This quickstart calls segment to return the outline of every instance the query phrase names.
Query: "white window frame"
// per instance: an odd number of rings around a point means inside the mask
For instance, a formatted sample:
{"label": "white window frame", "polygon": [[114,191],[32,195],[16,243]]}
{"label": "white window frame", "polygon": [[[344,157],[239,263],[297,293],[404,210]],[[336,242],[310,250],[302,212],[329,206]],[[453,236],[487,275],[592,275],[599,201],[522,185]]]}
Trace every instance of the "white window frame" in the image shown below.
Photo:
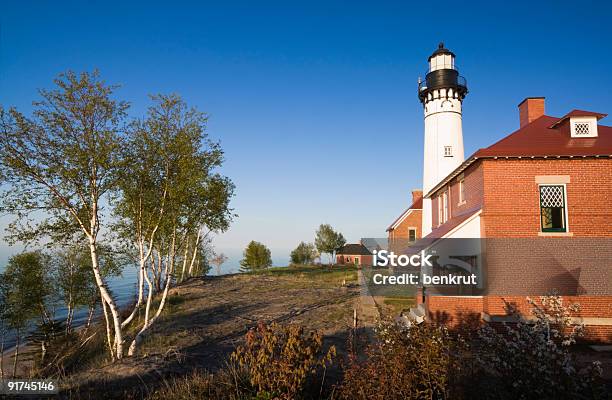
{"label": "white window frame", "polygon": [[453,151],[452,146],[447,146],[449,145],[445,146],[444,147],[444,157],[453,157]]}
{"label": "white window frame", "polygon": [[461,178],[463,179],[460,179],[458,187],[459,191],[459,205],[463,204],[466,202],[465,195],[465,179]]}
{"label": "white window frame", "polygon": [[413,231],[414,231],[414,237],[416,242],[417,238],[417,228],[415,227],[408,227],[408,241],[411,242],[413,242],[410,239],[410,232]]}
{"label": "white window frame", "polygon": [[[568,209],[569,207],[567,193],[567,185],[564,183],[538,183],[538,192],[539,228],[539,233],[542,235],[565,235],[570,233],[570,227],[568,215]],[[564,205],[564,209],[565,231],[559,232],[542,231],[542,224],[540,190],[542,186],[563,186]]]}
{"label": "white window frame", "polygon": [[443,224],[443,214],[442,199],[442,195],[441,193],[438,197],[438,226]]}
{"label": "white window frame", "polygon": [[448,190],[446,190],[443,194],[443,223],[447,222],[448,221],[449,213],[449,201]]}

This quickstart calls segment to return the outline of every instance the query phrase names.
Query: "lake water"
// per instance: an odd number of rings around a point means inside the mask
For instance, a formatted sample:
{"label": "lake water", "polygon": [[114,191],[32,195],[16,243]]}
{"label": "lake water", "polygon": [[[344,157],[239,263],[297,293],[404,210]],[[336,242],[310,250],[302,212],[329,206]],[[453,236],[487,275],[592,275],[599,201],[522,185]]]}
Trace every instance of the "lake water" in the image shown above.
{"label": "lake water", "polygon": [[[136,300],[136,292],[137,272],[137,268],[126,268],[121,276],[112,278],[108,280],[108,286],[112,293],[119,307],[124,307]],[[74,318],[74,327],[85,325],[88,315],[87,308],[82,308],[75,311]],[[14,334],[9,333],[5,339],[5,349],[12,348],[15,344],[15,338]],[[55,319],[62,319],[66,317],[67,313],[67,308],[63,306],[56,308]],[[4,271],[5,266],[1,266],[0,272]],[[96,310],[97,314],[100,314],[101,310]]]}
{"label": "lake water", "polygon": [[[108,280],[108,286],[112,293],[119,307],[124,307],[131,303],[135,302],[137,290],[137,268],[133,267],[124,269],[122,275],[118,277],[114,277]],[[221,268],[221,274],[227,274],[239,272],[239,262],[241,255],[230,254],[228,260]],[[85,325],[87,318],[87,309],[83,308],[76,311],[74,317],[74,327]],[[15,344],[15,336],[9,333],[5,338],[5,349],[11,349]],[[66,307],[62,307],[56,308],[55,319],[65,319],[67,312]],[[210,271],[210,275],[216,275],[217,273],[214,267]],[[0,265],[0,274],[4,271],[6,265]],[[97,315],[101,315],[101,310],[97,310]]]}

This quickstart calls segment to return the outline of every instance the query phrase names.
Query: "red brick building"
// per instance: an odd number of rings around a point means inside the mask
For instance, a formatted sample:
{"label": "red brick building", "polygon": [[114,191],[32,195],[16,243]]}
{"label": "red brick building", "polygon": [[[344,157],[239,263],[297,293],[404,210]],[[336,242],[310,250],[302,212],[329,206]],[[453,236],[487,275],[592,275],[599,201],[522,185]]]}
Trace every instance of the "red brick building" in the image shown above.
{"label": "red brick building", "polygon": [[389,245],[391,246],[398,241],[402,241],[414,242],[422,237],[422,212],[423,194],[422,190],[413,190],[411,205],[395,219],[391,225],[387,229]]}
{"label": "red brick building", "polygon": [[[575,110],[560,118],[544,115],[544,98],[528,98],[519,105],[520,128],[495,144],[477,151],[469,157],[425,195],[432,203],[432,232],[425,238],[612,238],[612,127],[597,124],[606,114]],[[473,314],[487,321],[503,321],[505,317],[504,304],[513,302],[521,311],[529,312],[525,296],[486,296],[460,297],[425,296],[424,305],[431,319],[444,314],[450,323],[457,323],[460,315]],[[612,342],[612,296],[585,295],[567,299],[581,304],[581,311],[576,316],[577,321],[585,324],[589,338]],[[607,275],[602,277],[604,285],[610,285],[606,280]],[[533,268],[548,268],[541,264]],[[418,300],[421,304],[424,300],[420,295]]]}
{"label": "red brick building", "polygon": [[373,255],[371,251],[365,246],[361,242],[356,244],[346,244],[336,252],[336,264],[343,265],[348,265],[352,264],[358,266],[373,266]]}

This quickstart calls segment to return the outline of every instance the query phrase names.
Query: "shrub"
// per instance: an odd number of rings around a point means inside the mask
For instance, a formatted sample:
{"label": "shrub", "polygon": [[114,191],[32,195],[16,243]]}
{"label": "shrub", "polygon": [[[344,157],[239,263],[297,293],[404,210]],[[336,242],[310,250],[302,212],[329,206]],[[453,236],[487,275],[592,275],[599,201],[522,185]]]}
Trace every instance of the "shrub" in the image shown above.
{"label": "shrub", "polygon": [[307,382],[314,380],[319,370],[324,369],[331,363],[335,353],[335,348],[331,347],[325,354],[322,350],[322,336],[315,332],[304,333],[303,328],[295,325],[281,326],[275,324],[267,325],[260,323],[256,328],[249,331],[245,338],[245,344],[238,347],[231,357],[232,361],[236,362],[247,371],[251,383],[256,389],[258,398],[270,398],[295,399],[303,396]]}
{"label": "shrub", "polygon": [[509,308],[509,314],[515,315],[517,323],[504,323],[505,332],[498,332],[488,325],[479,330],[480,348],[475,354],[477,373],[473,387],[476,392],[485,393],[482,389],[486,387],[487,398],[502,399],[539,399],[598,398],[603,391],[600,380],[602,373],[600,365],[596,362],[585,368],[579,370],[569,348],[582,333],[582,325],[572,324],[571,313],[578,310],[578,304],[564,306],[561,296],[540,296],[540,305],[528,298],[532,308],[533,319],[527,321],[520,316],[515,309]]}
{"label": "shrub", "polygon": [[339,388],[340,399],[432,399],[457,398],[457,394],[452,394],[453,379],[461,375],[462,371],[459,361],[461,355],[467,346],[461,339],[453,339],[445,328],[426,324],[403,328],[392,322],[384,321],[377,328],[377,343],[367,347],[362,357],[354,352],[350,355],[348,365],[344,373],[344,378]]}

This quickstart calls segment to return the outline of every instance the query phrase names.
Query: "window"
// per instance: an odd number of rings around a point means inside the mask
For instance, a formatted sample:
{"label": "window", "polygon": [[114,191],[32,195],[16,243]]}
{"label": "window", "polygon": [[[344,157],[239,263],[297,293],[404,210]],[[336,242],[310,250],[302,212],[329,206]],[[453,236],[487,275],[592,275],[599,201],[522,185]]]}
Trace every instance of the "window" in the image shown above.
{"label": "window", "polygon": [[589,135],[590,133],[590,123],[588,122],[576,122],[574,128],[575,135]]}
{"label": "window", "polygon": [[448,192],[444,192],[443,197],[443,222],[445,222],[447,221],[449,216],[448,203]]}
{"label": "window", "polygon": [[463,179],[459,181],[459,204],[461,204],[465,202],[465,183]]}
{"label": "window", "polygon": [[437,203],[438,205],[438,225],[441,225],[443,222],[443,206],[442,195],[440,195],[439,194]]}
{"label": "window", "polygon": [[447,221],[449,217],[448,200],[448,190],[438,196],[438,225],[441,225]]}
{"label": "window", "polygon": [[444,146],[444,157],[452,157],[452,146]]}
{"label": "window", "polygon": [[408,237],[410,242],[412,242],[416,241],[416,229],[414,228],[409,228],[408,231]]}
{"label": "window", "polygon": [[357,257],[354,258],[354,263],[355,265],[359,265],[359,258]]}
{"label": "window", "polygon": [[539,185],[540,196],[541,224],[542,232],[567,232],[565,189],[565,185]]}

